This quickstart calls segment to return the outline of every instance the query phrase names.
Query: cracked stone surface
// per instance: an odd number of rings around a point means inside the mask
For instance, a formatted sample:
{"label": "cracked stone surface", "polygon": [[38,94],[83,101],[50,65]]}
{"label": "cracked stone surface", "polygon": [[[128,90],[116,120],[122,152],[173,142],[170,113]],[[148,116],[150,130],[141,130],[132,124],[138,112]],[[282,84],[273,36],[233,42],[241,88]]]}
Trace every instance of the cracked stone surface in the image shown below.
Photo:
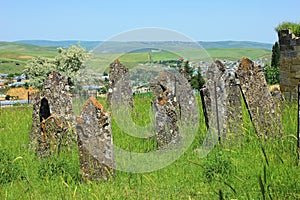
{"label": "cracked stone surface", "polygon": [[77,117],[77,125],[76,127],[78,135],[78,142],[80,162],[80,167],[82,175],[83,180],[105,179],[106,180],[115,174],[113,167],[115,166],[114,155],[113,143],[110,114],[104,111],[103,107],[95,98],[91,97],[86,101],[81,112],[80,116]]}

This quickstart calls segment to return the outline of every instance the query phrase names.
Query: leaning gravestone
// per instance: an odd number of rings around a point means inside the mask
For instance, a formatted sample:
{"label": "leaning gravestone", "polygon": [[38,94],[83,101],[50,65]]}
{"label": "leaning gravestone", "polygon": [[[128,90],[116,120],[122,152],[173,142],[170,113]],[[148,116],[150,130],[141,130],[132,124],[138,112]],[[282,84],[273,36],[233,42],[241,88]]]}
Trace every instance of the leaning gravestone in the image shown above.
{"label": "leaning gravestone", "polygon": [[227,102],[226,123],[226,128],[225,126],[226,133],[226,137],[228,136],[230,139],[230,136],[239,136],[243,135],[244,129],[244,127],[242,109],[241,92],[239,82],[239,80],[234,77],[230,76],[226,79],[225,85],[226,83],[225,87],[227,92]]}
{"label": "leaning gravestone", "polygon": [[[31,144],[35,150],[36,149],[38,157],[44,157],[49,155],[53,152],[56,152],[58,147],[62,144],[68,145],[71,141],[76,140],[76,135],[74,132],[75,122],[72,105],[72,97],[70,92],[70,88],[67,79],[62,76],[57,72],[53,71],[48,77],[45,81],[44,85],[43,94],[34,94],[32,101],[33,105],[32,126],[30,138],[31,138]],[[56,129],[50,127],[56,127],[59,123],[62,129],[59,131]],[[55,116],[55,120],[47,120],[51,116]],[[58,144],[52,144],[56,142]]]}
{"label": "leaning gravestone", "polygon": [[237,72],[241,87],[244,98],[245,98],[249,113],[257,133],[261,137],[275,136],[282,135],[282,127],[280,117],[276,110],[276,106],[267,86],[267,85],[263,71],[260,68],[260,66],[255,65],[252,61],[244,57],[242,61],[241,65]]}
{"label": "leaning gravestone", "polygon": [[115,164],[114,159],[114,153],[112,135],[111,125],[111,121],[109,113],[103,111],[103,107],[94,97],[90,97],[85,104],[79,117],[77,117],[77,125],[76,127],[78,135],[78,143],[80,159],[80,166],[82,174],[83,180],[87,180],[98,179],[102,178],[106,180],[115,174],[113,168]]}
{"label": "leaning gravestone", "polygon": [[206,78],[207,80],[205,86],[202,90],[203,99],[202,97],[205,113],[206,125],[218,134],[219,139],[223,137],[228,136],[228,134],[237,135],[241,135],[243,126],[242,119],[242,112],[240,95],[240,91],[236,81],[234,77],[230,76],[226,71],[225,67],[221,62],[217,60],[210,66],[206,72]]}
{"label": "leaning gravestone", "polygon": [[152,102],[152,106],[155,113],[155,126],[158,148],[161,149],[168,145],[173,145],[179,143],[183,133],[180,133],[180,127],[195,126],[198,122],[198,115],[197,108],[194,95],[191,87],[186,79],[180,74],[175,75],[168,72],[160,72],[156,78],[150,80],[150,88],[154,95]]}
{"label": "leaning gravestone", "polygon": [[107,101],[108,106],[121,106],[119,105],[133,107],[133,103],[132,90],[130,80],[130,74],[128,68],[127,68],[117,60],[114,61],[114,62],[110,64],[109,79],[109,88],[108,92]]}

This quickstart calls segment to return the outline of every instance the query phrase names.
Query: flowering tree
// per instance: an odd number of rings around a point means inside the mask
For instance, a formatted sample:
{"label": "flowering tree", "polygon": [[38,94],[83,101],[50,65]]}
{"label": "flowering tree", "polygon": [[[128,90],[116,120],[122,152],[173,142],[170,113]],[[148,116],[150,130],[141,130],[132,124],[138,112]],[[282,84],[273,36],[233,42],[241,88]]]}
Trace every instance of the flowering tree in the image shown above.
{"label": "flowering tree", "polygon": [[26,76],[30,77],[29,85],[35,88],[42,89],[44,82],[47,77],[52,71],[56,71],[67,77],[72,84],[76,77],[80,75],[80,70],[85,68],[84,62],[89,59],[90,53],[85,51],[85,49],[78,45],[79,46],[72,46],[68,49],[59,48],[58,51],[59,54],[53,59],[49,58],[41,57],[34,58],[30,60],[24,68],[23,72]]}

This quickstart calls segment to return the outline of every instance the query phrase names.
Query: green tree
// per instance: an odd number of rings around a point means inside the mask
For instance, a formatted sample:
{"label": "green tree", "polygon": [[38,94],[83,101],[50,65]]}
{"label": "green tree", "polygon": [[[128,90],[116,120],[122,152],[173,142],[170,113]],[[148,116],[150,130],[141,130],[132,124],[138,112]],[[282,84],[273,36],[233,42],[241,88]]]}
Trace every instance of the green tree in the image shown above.
{"label": "green tree", "polygon": [[184,61],[186,62],[183,62],[183,71],[186,78],[187,78],[191,85],[193,89],[195,89],[199,91],[204,85],[205,83],[205,81],[201,73],[201,68],[199,67],[197,68],[197,72],[198,73],[194,74],[195,70],[190,66],[188,61]]}
{"label": "green tree", "polygon": [[197,72],[197,74],[193,76],[192,75],[191,84],[192,88],[197,90],[200,91],[201,87],[202,89],[205,83],[205,80],[202,75],[201,73],[201,69],[202,68],[198,67]]}
{"label": "green tree", "polygon": [[267,83],[271,85],[278,84],[279,82],[279,73],[280,75],[279,67],[274,67],[267,65],[265,68],[265,76]]}
{"label": "green tree", "polygon": [[280,65],[280,48],[278,42],[275,42],[275,43],[272,48],[272,53],[271,66],[268,66],[268,64],[265,68],[265,76],[267,83],[272,85],[273,84],[277,84],[279,83],[279,79],[280,69],[279,71]]}
{"label": "green tree", "polygon": [[280,48],[278,42],[275,42],[275,43],[272,48],[272,53],[271,66],[276,67],[274,66],[279,67],[280,65]]}
{"label": "green tree", "polygon": [[184,61],[183,64],[183,68],[185,73],[189,74],[191,77],[193,73],[193,68],[189,65],[189,61]]}
{"label": "green tree", "polygon": [[58,51],[59,54],[53,59],[49,58],[41,57],[34,58],[27,63],[23,71],[25,75],[30,77],[29,85],[35,88],[42,89],[44,82],[47,77],[52,71],[56,71],[67,77],[73,83],[76,77],[80,76],[80,71],[78,70],[85,68],[84,63],[89,57],[89,52],[85,52],[87,51],[79,45],[77,46],[72,46],[68,49],[59,48]]}

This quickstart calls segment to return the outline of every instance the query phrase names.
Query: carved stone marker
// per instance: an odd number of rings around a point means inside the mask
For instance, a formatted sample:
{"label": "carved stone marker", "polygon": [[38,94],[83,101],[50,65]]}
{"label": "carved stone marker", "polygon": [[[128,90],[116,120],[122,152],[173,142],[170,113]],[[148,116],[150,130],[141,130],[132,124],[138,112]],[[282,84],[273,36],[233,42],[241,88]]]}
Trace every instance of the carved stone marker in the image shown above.
{"label": "carved stone marker", "polygon": [[[72,105],[72,98],[71,94],[69,90],[68,80],[55,71],[53,71],[48,77],[45,81],[43,94],[35,94],[32,99],[33,109],[32,120],[33,122],[30,136],[31,140],[31,146],[37,151],[37,155],[40,157],[48,156],[53,152],[57,151],[61,144],[67,144],[72,141],[76,140],[76,135],[73,128],[75,127],[75,122]],[[52,127],[57,127],[57,124],[60,124],[61,130]],[[56,140],[57,144],[54,144]],[[55,115],[55,119],[53,118]]]}
{"label": "carved stone marker", "polygon": [[244,129],[244,125],[243,121],[241,93],[239,82],[239,80],[234,77],[227,77],[225,86],[227,93],[227,102],[226,123],[226,128],[225,126],[226,132],[226,137],[232,137],[239,136],[243,135]]}
{"label": "carved stone marker", "polygon": [[187,80],[180,74],[175,75],[168,72],[160,72],[157,77],[150,81],[150,88],[153,92],[154,96],[152,103],[153,110],[155,111],[155,125],[158,148],[160,149],[170,144],[175,144],[179,142],[182,136],[182,133],[180,133],[180,126],[192,126],[197,125],[198,121],[198,116],[197,107],[193,93],[192,89]]}
{"label": "carved stone marker", "polygon": [[109,177],[114,175],[113,167],[115,166],[114,157],[113,140],[112,138],[111,121],[109,113],[103,111],[103,107],[94,97],[90,97],[85,104],[79,117],[77,117],[77,123],[78,143],[80,159],[80,166],[82,174],[83,180],[88,180],[104,178],[106,181]]}
{"label": "carved stone marker", "polygon": [[37,151],[38,157],[45,157],[49,156],[54,153],[58,154],[63,141],[64,141],[63,136],[67,135],[67,129],[65,128],[57,115],[53,114],[46,118],[48,119],[42,121],[42,128],[41,132],[38,136],[38,147]]}
{"label": "carved stone marker", "polygon": [[280,117],[276,110],[276,106],[267,86],[263,71],[261,71],[259,66],[255,65],[252,61],[243,57],[241,65],[237,72],[238,78],[239,78],[242,91],[244,97],[253,123],[255,128],[258,135],[262,137],[277,136],[282,134],[282,127]]}
{"label": "carved stone marker", "polygon": [[108,106],[109,106],[116,105],[114,106],[124,105],[133,107],[133,103],[132,90],[130,80],[130,76],[128,68],[127,68],[117,60],[114,61],[114,62],[110,64],[109,79],[109,88],[108,92],[107,101]]}
{"label": "carved stone marker", "polygon": [[202,90],[203,100],[204,105],[206,122],[207,126],[217,133],[219,138],[221,138],[229,135],[242,135],[243,124],[242,115],[242,111],[240,95],[240,91],[239,87],[235,78],[230,76],[226,71],[225,67],[221,62],[217,60],[210,66],[206,72],[206,76],[207,80],[205,86]]}

